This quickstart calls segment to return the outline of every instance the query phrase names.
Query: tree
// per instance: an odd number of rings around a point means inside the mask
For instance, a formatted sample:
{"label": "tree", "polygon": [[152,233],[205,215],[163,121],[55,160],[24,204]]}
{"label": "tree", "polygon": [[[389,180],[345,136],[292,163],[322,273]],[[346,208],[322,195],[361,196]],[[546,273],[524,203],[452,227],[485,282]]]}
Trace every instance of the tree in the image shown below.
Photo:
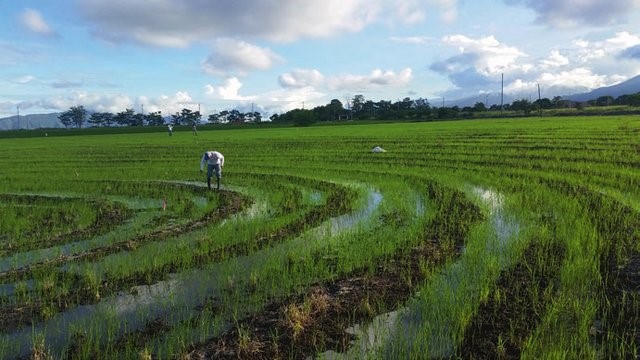
{"label": "tree", "polygon": [[244,123],[244,114],[239,111],[240,110],[234,109],[228,113],[227,119],[229,123]]}
{"label": "tree", "polygon": [[122,126],[129,126],[134,124],[134,110],[129,108],[124,111],[117,113],[114,117],[114,121],[118,124]]}
{"label": "tree", "polygon": [[148,125],[153,126],[157,126],[164,125],[165,121],[161,114],[161,110],[156,112],[152,112],[145,115],[145,119]]}
{"label": "tree", "polygon": [[611,96],[601,96],[597,98],[595,104],[597,106],[608,106],[613,104],[614,102],[614,98]]}
{"label": "tree", "polygon": [[214,124],[218,124],[222,122],[219,114],[217,113],[213,113],[208,116],[208,122]]}
{"label": "tree", "polygon": [[344,112],[344,108],[342,103],[337,99],[332,99],[329,104],[327,109],[332,119],[330,120],[338,120]]}
{"label": "tree", "polygon": [[87,112],[83,106],[73,106],[68,110],[59,115],[58,118],[65,127],[67,127],[70,125],[74,125],[78,128],[81,128],[86,119]]}
{"label": "tree", "polygon": [[58,118],[61,123],[67,128],[74,123],[73,122],[73,121],[71,112],[68,110],[59,115]]}
{"label": "tree", "polygon": [[173,125],[192,125],[199,124],[202,116],[198,110],[194,112],[189,109],[183,108],[180,112],[172,115]]}
{"label": "tree", "polygon": [[144,124],[145,117],[144,115],[140,113],[137,113],[133,115],[131,119],[131,126],[143,126]]}
{"label": "tree", "polygon": [[95,112],[97,113],[92,113],[88,121],[90,123],[97,127],[102,126],[110,126],[113,121],[113,114],[109,112]]}
{"label": "tree", "polygon": [[477,112],[482,112],[487,111],[487,109],[484,103],[482,102],[476,102],[472,109],[472,111]]}
{"label": "tree", "polygon": [[547,98],[542,98],[535,101],[534,101],[533,105],[537,106],[540,109],[551,109],[553,106],[552,100],[551,100]]}
{"label": "tree", "polygon": [[352,100],[352,110],[355,117],[359,118],[362,116],[363,108],[364,110],[365,99],[363,95],[359,94],[360,95],[355,95],[353,99]]}
{"label": "tree", "polygon": [[297,126],[308,126],[314,123],[315,119],[311,110],[299,109],[295,109],[291,111],[294,125]]}
{"label": "tree", "polygon": [[530,100],[522,99],[520,100],[516,100],[512,102],[511,106],[511,110],[524,112],[524,114],[528,114],[531,112],[532,108]]}

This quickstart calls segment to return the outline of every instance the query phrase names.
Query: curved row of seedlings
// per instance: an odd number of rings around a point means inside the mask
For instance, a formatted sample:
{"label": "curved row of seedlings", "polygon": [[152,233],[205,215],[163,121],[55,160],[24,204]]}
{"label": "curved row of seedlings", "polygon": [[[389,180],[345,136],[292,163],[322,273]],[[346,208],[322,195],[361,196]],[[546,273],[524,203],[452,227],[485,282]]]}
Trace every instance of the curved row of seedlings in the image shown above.
{"label": "curved row of seedlings", "polygon": [[[471,226],[481,219],[480,210],[466,199],[459,191],[432,183],[427,186],[426,192],[436,206],[434,219],[424,226],[419,244],[411,249],[400,249],[395,253],[381,259],[374,259],[374,267],[358,268],[330,281],[314,284],[306,292],[270,304],[262,311],[237,322],[234,327],[220,336],[205,343],[196,345],[189,351],[187,358],[192,358],[303,359],[328,350],[343,352],[351,346],[354,337],[347,329],[355,324],[367,321],[380,314],[398,309],[429,276],[434,270],[455,259]],[[389,226],[390,218],[381,218],[379,226]],[[368,235],[375,237],[377,232],[371,231]]]}

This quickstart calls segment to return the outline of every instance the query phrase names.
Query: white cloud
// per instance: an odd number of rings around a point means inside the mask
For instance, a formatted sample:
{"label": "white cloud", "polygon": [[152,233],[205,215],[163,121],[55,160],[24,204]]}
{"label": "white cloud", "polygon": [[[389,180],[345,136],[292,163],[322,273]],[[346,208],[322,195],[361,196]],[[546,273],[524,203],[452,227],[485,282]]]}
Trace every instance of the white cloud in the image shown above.
{"label": "white cloud", "polygon": [[214,50],[203,64],[204,71],[210,74],[217,75],[223,75],[233,74],[244,75],[248,72],[254,70],[266,70],[272,67],[276,63],[282,61],[281,57],[276,54],[268,48],[263,48],[241,41],[229,39],[221,39],[216,41]]}
{"label": "white cloud", "polygon": [[606,75],[602,75],[594,74],[590,69],[584,68],[577,68],[566,71],[562,71],[557,73],[542,73],[539,77],[539,82],[545,84],[548,86],[560,87],[562,86],[570,88],[580,88],[593,89],[609,85],[609,80]]}
{"label": "white cloud", "polygon": [[380,69],[375,69],[368,75],[356,75],[352,74],[330,77],[327,81],[328,88],[332,90],[342,90],[365,91],[373,87],[386,86],[390,86],[397,87],[406,85],[413,79],[412,71],[410,68],[406,68],[398,72],[391,70],[384,71]]}
{"label": "white cloud", "polygon": [[27,75],[23,76],[14,80],[15,83],[20,84],[26,84],[30,83],[36,79],[35,76],[31,75]]}
{"label": "white cloud", "polygon": [[553,50],[549,56],[541,61],[541,66],[544,68],[551,68],[565,66],[569,64],[569,58],[565,56],[564,56],[557,50]]}
{"label": "white cloud", "polygon": [[505,45],[501,43],[493,36],[489,36],[475,39],[462,35],[451,35],[443,38],[443,43],[458,48],[459,55],[450,58],[440,63],[436,64],[435,69],[440,69],[452,73],[467,69],[470,65],[480,74],[487,76],[496,75],[507,71],[524,70],[530,68],[530,64],[521,64],[516,61],[528,55],[515,47]]}
{"label": "white cloud", "polygon": [[303,88],[307,87],[322,88],[330,90],[340,90],[365,91],[374,88],[389,86],[392,87],[400,87],[408,84],[413,78],[412,69],[406,68],[399,71],[375,69],[368,75],[348,74],[330,76],[326,76],[314,69],[313,70],[297,69],[291,72],[280,75],[279,80],[280,85],[285,88]]}
{"label": "white cloud", "polygon": [[20,15],[20,20],[23,25],[27,29],[32,32],[39,35],[48,36],[53,36],[57,34],[46,22],[42,16],[38,11],[31,9],[25,9]]}
{"label": "white cloud", "polygon": [[219,86],[209,85],[205,85],[205,93],[210,97],[216,99],[226,100],[245,101],[249,101],[255,98],[255,96],[243,96],[238,93],[243,84],[236,77],[232,77],[225,80],[224,84]]}
{"label": "white cloud", "polygon": [[[259,104],[260,109],[268,113],[275,113],[282,112],[297,108],[301,108],[305,103],[308,108],[326,104],[325,94],[317,90],[312,86],[297,86],[264,92],[264,93],[252,95],[245,95],[239,94],[242,84],[237,78],[233,77],[225,80],[224,84],[218,86],[212,85],[206,85],[204,88],[205,96],[210,100],[214,101],[219,100],[236,102],[236,108],[248,108],[250,102],[252,103]],[[223,106],[228,108],[228,104]]]}
{"label": "white cloud", "polygon": [[[114,114],[118,113],[130,108],[138,112],[144,107],[144,113],[160,111],[164,115],[169,115],[180,111],[184,108],[188,108],[194,111],[198,109],[198,103],[185,91],[178,91],[174,94],[170,95],[162,95],[155,97],[140,96],[135,99],[126,94],[110,94],[89,92],[73,91],[66,95],[62,96],[57,96],[45,99],[20,102],[20,108],[31,112],[54,111],[59,112],[68,110],[71,106],[82,106],[90,112],[110,112]],[[13,110],[16,104],[12,103]]]}
{"label": "white cloud", "polygon": [[547,24],[554,27],[563,28],[585,25],[605,26],[623,22],[628,14],[640,8],[640,1],[636,0],[617,0],[613,1],[593,0],[504,0],[508,4],[521,4],[534,10],[537,14],[537,22]]}
{"label": "white cloud", "polygon": [[310,86],[322,86],[325,80],[325,77],[318,70],[314,69],[310,70],[304,69],[294,69],[292,72],[286,73],[279,76],[279,82],[282,87],[287,88],[302,88]]}
{"label": "white cloud", "polygon": [[177,113],[186,108],[196,112],[201,105],[196,101],[195,101],[187,91],[178,91],[174,94],[170,95],[162,95],[155,97],[139,96],[136,101],[136,107],[144,104],[144,112],[147,113],[160,111],[164,115],[168,115]]}
{"label": "white cloud", "polygon": [[421,45],[431,43],[435,41],[435,38],[428,36],[409,36],[407,37],[390,37],[390,40],[394,42],[413,44],[417,45]]}
{"label": "white cloud", "polygon": [[539,74],[534,78],[530,79],[516,78],[504,86],[505,93],[515,96],[520,96],[523,94],[537,94],[537,88],[539,84],[546,95],[542,97],[549,97],[566,95],[574,93],[586,92],[601,87],[611,85],[611,79],[604,75],[594,74],[591,70],[584,68],[574,68],[574,69],[552,73],[546,72]]}
{"label": "white cloud", "polygon": [[554,44],[563,50],[552,49],[548,56],[539,60],[535,63],[530,62],[530,58],[523,50],[500,43],[492,36],[474,39],[461,35],[454,35],[443,38],[444,43],[458,49],[458,54],[430,65],[431,69],[448,77],[455,87],[445,92],[447,96],[460,98],[487,91],[500,90],[501,74],[505,76],[505,92],[535,92],[538,84],[555,96],[588,91],[603,86],[609,86],[640,73],[640,63],[633,55],[640,43],[640,37],[627,32],[620,32],[609,38],[598,41],[590,41],[583,39],[575,39],[572,46],[564,47]]}
{"label": "white cloud", "polygon": [[42,100],[34,101],[31,103],[31,107],[49,110],[62,111],[68,110],[72,106],[81,106],[90,111],[111,112],[116,113],[132,106],[132,101],[128,96],[121,94],[109,94],[82,92],[75,91],[66,96],[60,96]]}

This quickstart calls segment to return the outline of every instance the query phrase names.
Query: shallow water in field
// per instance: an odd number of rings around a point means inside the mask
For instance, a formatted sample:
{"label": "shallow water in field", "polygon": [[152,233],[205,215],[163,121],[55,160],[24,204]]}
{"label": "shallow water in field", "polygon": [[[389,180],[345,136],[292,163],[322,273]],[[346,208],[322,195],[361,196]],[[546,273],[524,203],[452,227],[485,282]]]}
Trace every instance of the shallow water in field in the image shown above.
{"label": "shallow water in field", "polygon": [[441,275],[431,281],[421,294],[417,294],[413,297],[421,300],[410,302],[408,306],[395,311],[379,315],[367,324],[357,324],[348,330],[356,335],[357,339],[346,354],[330,351],[317,355],[321,359],[350,359],[364,357],[368,354],[375,358],[390,358],[394,356],[394,348],[414,349],[413,354],[419,353],[426,358],[444,358],[452,356],[455,350],[454,328],[452,324],[456,323],[454,314],[468,306],[470,299],[477,299],[480,288],[480,281],[488,270],[489,265],[494,259],[502,267],[508,263],[506,248],[512,244],[520,230],[520,225],[503,212],[503,196],[493,191],[475,187],[472,191],[488,209],[491,230],[484,249],[481,249],[481,256],[471,256],[467,253],[463,253],[458,261],[445,268]]}
{"label": "shallow water in field", "polygon": [[[105,199],[123,204],[130,209],[136,211],[135,215],[112,230],[101,235],[89,238],[79,238],[74,241],[61,245],[27,251],[0,258],[0,273],[13,269],[25,267],[34,264],[40,263],[63,256],[70,256],[101,247],[108,246],[116,242],[135,237],[149,230],[149,223],[159,214],[162,207],[162,199],[125,197],[126,196],[108,195]],[[190,196],[196,207],[203,209],[209,205],[209,201],[206,197],[198,196]],[[79,198],[75,196],[45,193],[26,193],[21,195],[29,195],[60,198]],[[10,286],[0,285],[0,294],[10,294]],[[183,182],[171,182],[176,184],[192,186],[201,186],[197,183]]]}
{"label": "shallow water in field", "polygon": [[383,197],[378,191],[370,190],[367,194],[366,205],[350,214],[335,217],[299,237],[273,247],[261,250],[251,255],[238,257],[220,263],[212,264],[206,268],[170,275],[168,280],[149,286],[136,286],[126,293],[103,300],[98,304],[80,306],[55,316],[44,324],[25,328],[13,333],[0,335],[0,354],[4,353],[6,357],[27,356],[30,350],[33,333],[43,333],[46,345],[56,354],[63,350],[74,329],[91,332],[90,336],[107,341],[105,334],[116,337],[127,332],[142,328],[148,322],[161,317],[169,324],[175,324],[190,318],[198,313],[197,308],[209,299],[228,290],[229,281],[228,274],[238,274],[234,281],[246,284],[251,273],[260,273],[276,259],[280,258],[289,250],[309,245],[312,241],[321,241],[326,236],[334,236],[355,227],[359,223],[368,219],[379,207]]}

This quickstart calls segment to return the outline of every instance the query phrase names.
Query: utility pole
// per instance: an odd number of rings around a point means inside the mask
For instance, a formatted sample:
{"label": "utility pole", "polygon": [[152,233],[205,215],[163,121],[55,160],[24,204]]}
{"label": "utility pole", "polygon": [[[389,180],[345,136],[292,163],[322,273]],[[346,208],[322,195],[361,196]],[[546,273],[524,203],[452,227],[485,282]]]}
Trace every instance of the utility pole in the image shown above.
{"label": "utility pole", "polygon": [[537,83],[538,93],[538,102],[539,112],[539,116],[542,116],[541,99],[541,94],[540,87],[539,83]]}
{"label": "utility pole", "polygon": [[500,113],[501,117],[503,114],[504,94],[504,75],[502,72],[501,77],[501,98]]}

